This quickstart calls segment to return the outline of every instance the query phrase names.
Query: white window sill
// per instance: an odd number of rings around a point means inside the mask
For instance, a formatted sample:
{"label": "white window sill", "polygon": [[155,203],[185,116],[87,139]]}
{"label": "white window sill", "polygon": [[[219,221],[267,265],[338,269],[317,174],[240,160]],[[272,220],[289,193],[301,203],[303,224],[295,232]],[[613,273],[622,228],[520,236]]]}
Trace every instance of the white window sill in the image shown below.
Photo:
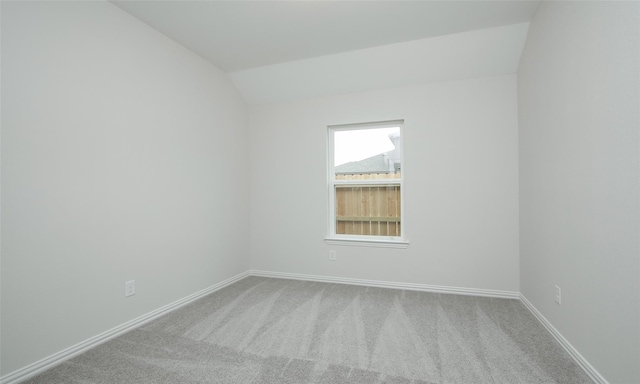
{"label": "white window sill", "polygon": [[384,248],[395,248],[404,249],[409,246],[409,242],[405,240],[385,240],[369,239],[347,238],[325,238],[324,240],[326,244],[332,245],[353,246],[377,247]]}

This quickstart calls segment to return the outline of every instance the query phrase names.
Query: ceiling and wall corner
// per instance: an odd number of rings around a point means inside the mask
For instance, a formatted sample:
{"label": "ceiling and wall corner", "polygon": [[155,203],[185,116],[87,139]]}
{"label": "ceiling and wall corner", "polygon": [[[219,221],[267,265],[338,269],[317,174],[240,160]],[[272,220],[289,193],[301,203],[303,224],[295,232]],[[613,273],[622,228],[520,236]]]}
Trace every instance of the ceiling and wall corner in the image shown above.
{"label": "ceiling and wall corner", "polygon": [[521,23],[530,21],[539,5],[540,1],[331,1],[162,1],[110,0],[116,5],[205,58],[227,73],[286,62],[421,39]]}
{"label": "ceiling and wall corner", "polygon": [[116,5],[197,53],[228,73],[248,104],[259,104],[406,86],[410,85],[516,73],[529,22],[539,5],[540,1],[358,1],[263,2],[171,1],[111,1]]}
{"label": "ceiling and wall corner", "polygon": [[314,98],[324,96],[402,87],[412,85],[503,75],[515,74],[527,34],[528,22],[506,26],[423,39],[319,57],[283,63],[230,73],[232,80],[249,105]]}

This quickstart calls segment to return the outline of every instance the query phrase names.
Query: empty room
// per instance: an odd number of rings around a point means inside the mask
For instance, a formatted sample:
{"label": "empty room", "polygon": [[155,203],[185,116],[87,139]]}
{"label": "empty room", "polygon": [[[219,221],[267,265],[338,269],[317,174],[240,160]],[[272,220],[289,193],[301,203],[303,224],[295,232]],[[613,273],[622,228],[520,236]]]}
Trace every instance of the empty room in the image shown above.
{"label": "empty room", "polygon": [[389,384],[640,383],[640,1],[0,1],[1,224],[0,383],[385,383]]}

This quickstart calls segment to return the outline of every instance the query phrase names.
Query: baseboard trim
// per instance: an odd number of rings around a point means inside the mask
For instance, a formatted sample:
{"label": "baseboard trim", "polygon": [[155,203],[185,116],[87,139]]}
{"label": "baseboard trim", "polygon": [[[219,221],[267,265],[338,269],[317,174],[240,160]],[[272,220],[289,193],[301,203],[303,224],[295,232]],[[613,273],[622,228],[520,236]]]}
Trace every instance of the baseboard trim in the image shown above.
{"label": "baseboard trim", "polygon": [[251,270],[250,274],[255,276],[290,279],[334,283],[387,288],[421,291],[437,293],[465,295],[512,299],[519,299],[520,295],[519,292],[470,288],[443,286],[420,284],[359,279],[300,274],[255,270]]}
{"label": "baseboard trim", "polygon": [[255,270],[249,270],[244,272],[134,319],[54,354],[8,374],[0,378],[0,384],[14,384],[30,378],[81,353],[181,307],[198,299],[234,283],[248,276],[254,276],[334,283],[385,288],[401,289],[439,293],[477,296],[512,299],[519,299],[557,341],[574,360],[596,384],[609,384],[607,380],[602,376],[522,294],[518,292],[432,285],[371,280],[300,274]]}
{"label": "baseboard trim", "polygon": [[527,308],[559,343],[563,348],[596,384],[609,384],[607,380],[584,358],[544,316],[528,300],[521,292],[520,295],[520,300]]}
{"label": "baseboard trim", "polygon": [[146,323],[194,301],[202,297],[225,287],[250,275],[249,270],[237,275],[157,309],[95,336],[36,362],[8,374],[0,378],[0,384],[13,384],[28,379],[85,351]]}

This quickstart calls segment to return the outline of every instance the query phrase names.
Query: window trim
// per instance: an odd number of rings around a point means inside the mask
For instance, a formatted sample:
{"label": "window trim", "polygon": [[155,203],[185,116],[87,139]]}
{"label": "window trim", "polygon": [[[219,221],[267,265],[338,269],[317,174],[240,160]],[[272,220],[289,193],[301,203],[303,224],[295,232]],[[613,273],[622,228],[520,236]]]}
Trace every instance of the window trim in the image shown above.
{"label": "window trim", "polygon": [[[394,248],[408,248],[409,242],[405,237],[406,229],[404,187],[405,172],[404,167],[404,119],[386,121],[350,124],[332,125],[327,126],[327,167],[328,215],[327,237],[323,240],[328,244],[333,245],[364,246]],[[401,179],[378,179],[356,180],[335,180],[334,150],[334,132],[368,129],[391,128],[399,126],[403,149],[401,153]],[[400,236],[351,235],[336,234],[336,210],[335,191],[336,185],[400,185],[400,209]]]}

